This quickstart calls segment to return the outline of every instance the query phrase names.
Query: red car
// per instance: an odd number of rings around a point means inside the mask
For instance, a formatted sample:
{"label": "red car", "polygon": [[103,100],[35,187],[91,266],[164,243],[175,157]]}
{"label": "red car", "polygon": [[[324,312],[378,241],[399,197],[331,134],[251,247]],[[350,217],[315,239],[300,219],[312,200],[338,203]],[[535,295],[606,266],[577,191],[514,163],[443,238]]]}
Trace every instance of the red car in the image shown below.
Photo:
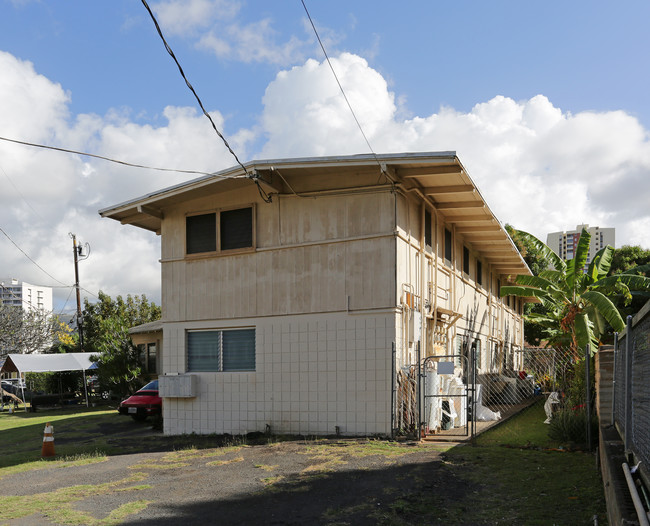
{"label": "red car", "polygon": [[159,395],[158,388],[158,380],[154,380],[147,384],[133,395],[121,402],[118,409],[118,413],[131,416],[135,421],[144,421],[148,416],[161,414],[162,404],[162,400]]}

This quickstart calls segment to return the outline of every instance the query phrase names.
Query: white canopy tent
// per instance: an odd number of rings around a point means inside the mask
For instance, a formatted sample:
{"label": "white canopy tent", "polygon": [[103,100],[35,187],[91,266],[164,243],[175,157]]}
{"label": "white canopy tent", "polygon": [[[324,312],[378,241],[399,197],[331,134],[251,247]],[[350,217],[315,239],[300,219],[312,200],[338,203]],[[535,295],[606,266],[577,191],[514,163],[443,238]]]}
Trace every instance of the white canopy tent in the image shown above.
{"label": "white canopy tent", "polygon": [[[0,372],[17,372],[21,376],[27,372],[50,372],[73,371],[82,371],[84,379],[84,386],[86,406],[88,406],[88,397],[85,371],[96,367],[95,363],[89,359],[93,353],[83,352],[78,353],[52,354],[9,354],[1,368]],[[24,388],[21,386],[23,397],[23,403],[25,403]]]}

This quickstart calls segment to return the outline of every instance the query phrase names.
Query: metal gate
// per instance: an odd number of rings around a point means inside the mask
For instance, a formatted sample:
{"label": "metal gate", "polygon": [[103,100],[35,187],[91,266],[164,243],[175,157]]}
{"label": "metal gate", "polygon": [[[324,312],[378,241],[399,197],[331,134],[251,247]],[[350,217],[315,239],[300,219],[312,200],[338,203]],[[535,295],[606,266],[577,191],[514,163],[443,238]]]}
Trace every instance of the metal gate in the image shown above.
{"label": "metal gate", "polygon": [[[392,400],[393,414],[392,422],[393,436],[397,434],[410,435],[419,438],[428,435],[437,435],[447,437],[472,436],[476,433],[477,375],[475,349],[472,345],[468,353],[437,355],[421,358],[418,344],[417,353],[417,363],[393,371],[393,395]],[[393,346],[393,363],[395,364],[395,352]]]}
{"label": "metal gate", "polygon": [[472,352],[470,356],[464,355],[443,355],[429,356],[422,361],[421,374],[422,383],[421,396],[423,403],[420,412],[421,436],[434,434],[447,437],[456,436],[473,436],[475,432],[475,402],[476,370],[473,365]]}

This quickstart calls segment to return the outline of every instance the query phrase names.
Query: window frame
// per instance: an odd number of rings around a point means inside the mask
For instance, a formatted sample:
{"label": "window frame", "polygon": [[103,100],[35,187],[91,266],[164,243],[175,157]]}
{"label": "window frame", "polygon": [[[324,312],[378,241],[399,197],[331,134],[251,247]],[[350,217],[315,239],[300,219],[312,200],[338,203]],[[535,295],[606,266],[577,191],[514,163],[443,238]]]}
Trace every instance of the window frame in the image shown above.
{"label": "window frame", "polygon": [[444,228],[444,236],[443,257],[444,261],[448,263],[450,267],[453,266],[453,235],[451,230],[446,227],[442,227]]}
{"label": "window frame", "polygon": [[[256,248],[256,211],[255,202],[250,204],[206,210],[189,213],[185,214],[185,256],[190,258],[220,255],[227,255],[240,253],[253,252]],[[250,209],[250,246],[244,246],[232,248],[223,248],[222,215],[231,212]],[[188,251],[188,240],[190,236],[188,228],[188,219],[193,217],[214,215],[214,249],[203,251]]]}
{"label": "window frame", "polygon": [[424,241],[425,249],[432,250],[433,246],[432,213],[425,207],[424,212]]}
{"label": "window frame", "polygon": [[467,275],[469,278],[470,274],[470,251],[468,247],[464,245],[463,246],[463,273]]}
{"label": "window frame", "polygon": [[[230,327],[232,328],[206,329],[198,329],[186,330],[185,341],[185,366],[187,372],[200,373],[247,373],[256,371],[256,331],[255,327]],[[251,340],[245,343],[252,347],[247,351],[252,351],[251,357],[251,363],[248,367],[240,368],[230,368],[224,364],[233,357],[227,357],[228,353],[234,351],[225,348],[224,343],[224,333],[232,334],[236,332],[249,333]],[[206,334],[213,333],[218,342],[216,350],[212,349],[214,352],[214,362],[208,363],[207,366],[192,366],[193,357],[191,355],[191,335],[196,334]]]}

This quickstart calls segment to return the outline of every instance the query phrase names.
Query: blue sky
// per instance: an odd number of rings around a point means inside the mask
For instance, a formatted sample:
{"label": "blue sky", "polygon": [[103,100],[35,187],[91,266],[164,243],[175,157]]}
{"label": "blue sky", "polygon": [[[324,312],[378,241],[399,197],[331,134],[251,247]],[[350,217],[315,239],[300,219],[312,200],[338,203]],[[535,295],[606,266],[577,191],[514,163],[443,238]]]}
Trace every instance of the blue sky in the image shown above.
{"label": "blue sky", "polygon": [[[574,228],[578,222],[617,228],[617,242],[650,246],[648,175],[650,171],[648,68],[650,4],[636,0],[615,5],[604,2],[410,2],[305,0],[314,22],[374,150],[378,152],[456,150],[497,216],[544,239],[547,232]],[[0,136],[92,152],[143,164],[213,171],[235,164],[210,129],[163,46],[143,5],[135,0],[0,0]],[[167,39],[199,95],[243,161],[254,158],[359,153],[368,152],[326,65],[300,1],[150,0]],[[0,187],[8,189],[0,199],[0,226],[34,259],[67,285],[68,231],[74,231],[97,249],[86,263],[88,288],[118,294],[145,292],[159,299],[159,241],[146,233],[98,219],[96,210],[182,180],[186,177],[120,168],[87,158],[42,152],[0,143]],[[0,275],[49,285],[53,282],[4,239],[0,237]],[[110,262],[111,258],[138,263],[139,272],[125,278]],[[67,289],[56,293],[61,304]]]}
{"label": "blue sky", "polygon": [[[443,105],[467,112],[476,104],[500,94],[520,101],[541,93],[565,111],[625,110],[650,126],[650,109],[647,102],[649,68],[645,56],[650,47],[650,34],[647,30],[650,6],[646,1],[626,2],[614,8],[611,2],[404,2],[398,10],[393,2],[337,1],[306,3],[333,56],[342,50],[361,55],[388,80],[390,89],[405,100],[404,111],[411,115],[430,114]],[[136,119],[154,122],[164,106],[194,104],[164,49],[142,4],[136,0],[35,2],[5,0],[0,21],[0,49],[34,63],[37,71],[71,91],[71,112],[103,114],[114,108],[129,108]],[[263,91],[279,70],[302,62],[309,57],[323,59],[299,0],[271,2],[242,1],[237,13],[226,22],[243,26],[268,19],[274,44],[279,46],[295,37],[304,43],[292,59],[275,62],[220,57],[196,46],[200,28],[180,35],[168,30],[168,38],[190,79],[210,109],[217,109],[230,117],[229,127],[250,126],[260,111]]]}

